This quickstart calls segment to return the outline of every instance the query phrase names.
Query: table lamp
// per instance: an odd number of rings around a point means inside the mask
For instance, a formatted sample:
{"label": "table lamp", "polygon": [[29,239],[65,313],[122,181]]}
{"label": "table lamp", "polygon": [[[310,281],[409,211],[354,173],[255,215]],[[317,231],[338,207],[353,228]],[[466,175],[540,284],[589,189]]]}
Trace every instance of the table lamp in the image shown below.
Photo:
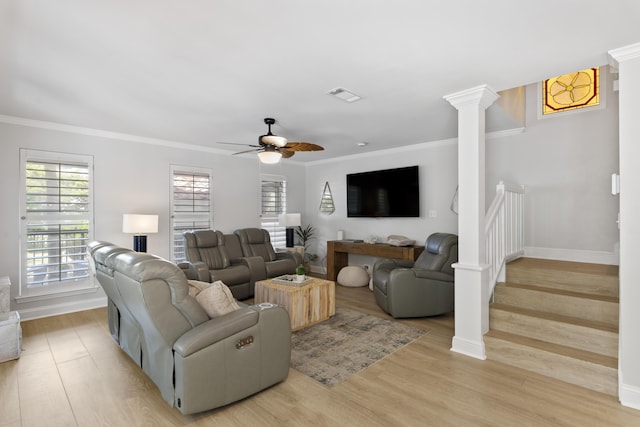
{"label": "table lamp", "polygon": [[301,224],[301,213],[286,213],[279,215],[279,225],[286,227],[286,247],[294,247],[294,232],[293,227],[300,226]]}
{"label": "table lamp", "polygon": [[158,232],[158,215],[125,214],[123,216],[123,227],[122,229],[123,233],[127,233],[134,234],[134,251],[139,252],[147,252],[147,238],[146,234]]}

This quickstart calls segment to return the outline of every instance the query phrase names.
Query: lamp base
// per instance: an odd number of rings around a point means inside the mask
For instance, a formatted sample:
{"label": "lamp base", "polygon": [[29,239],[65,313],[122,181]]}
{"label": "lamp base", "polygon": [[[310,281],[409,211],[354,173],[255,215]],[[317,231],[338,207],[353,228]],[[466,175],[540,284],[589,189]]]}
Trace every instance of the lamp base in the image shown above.
{"label": "lamp base", "polygon": [[293,228],[286,228],[286,247],[290,248],[294,247],[294,232]]}
{"label": "lamp base", "polygon": [[145,235],[136,235],[132,238],[134,239],[133,249],[137,252],[147,252],[147,236]]}

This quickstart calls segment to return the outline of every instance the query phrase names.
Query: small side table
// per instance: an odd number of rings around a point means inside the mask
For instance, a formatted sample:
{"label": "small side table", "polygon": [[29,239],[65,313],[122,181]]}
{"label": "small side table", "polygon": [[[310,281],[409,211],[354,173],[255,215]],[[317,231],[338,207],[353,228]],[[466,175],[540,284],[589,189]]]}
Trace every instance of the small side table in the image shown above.
{"label": "small side table", "polygon": [[305,285],[299,286],[275,283],[270,279],[255,282],[254,304],[266,302],[274,303],[284,307],[289,313],[292,331],[298,330],[326,320],[335,314],[335,282],[318,278],[314,278],[311,282]]}

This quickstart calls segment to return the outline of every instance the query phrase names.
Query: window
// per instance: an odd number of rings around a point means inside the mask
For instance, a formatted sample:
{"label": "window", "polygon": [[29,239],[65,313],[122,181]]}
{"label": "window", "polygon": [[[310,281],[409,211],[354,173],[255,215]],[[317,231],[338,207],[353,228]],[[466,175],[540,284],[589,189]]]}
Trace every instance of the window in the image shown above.
{"label": "window", "polygon": [[544,115],[600,105],[600,75],[598,66],[576,72],[552,78],[544,81],[542,87],[542,96],[543,98],[542,111]]}
{"label": "window", "polygon": [[261,210],[260,219],[261,227],[269,232],[271,241],[274,248],[286,247],[286,231],[284,226],[279,225],[279,215],[286,212],[286,181],[284,177],[275,175],[267,175],[263,174],[261,177],[261,198],[260,202]]}
{"label": "window", "polygon": [[171,195],[172,217],[172,232],[173,248],[172,253],[173,261],[178,263],[186,260],[183,232],[188,231],[206,229],[211,229],[213,225],[211,187],[211,170],[172,166],[172,188]]}
{"label": "window", "polygon": [[95,288],[89,269],[86,246],[93,236],[93,157],[20,149],[21,177],[21,213],[20,217],[21,231],[21,275],[20,296],[38,295],[56,293],[84,288]]}

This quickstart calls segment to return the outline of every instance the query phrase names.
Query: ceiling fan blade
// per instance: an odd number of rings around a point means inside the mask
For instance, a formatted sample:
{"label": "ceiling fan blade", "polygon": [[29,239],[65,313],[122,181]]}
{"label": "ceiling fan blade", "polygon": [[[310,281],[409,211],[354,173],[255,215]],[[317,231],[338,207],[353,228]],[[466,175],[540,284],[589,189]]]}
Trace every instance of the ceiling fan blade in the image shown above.
{"label": "ceiling fan blade", "polygon": [[221,142],[220,142],[216,142],[220,144],[233,145],[238,145],[251,147],[260,148],[262,148],[258,145],[247,144],[239,143]]}
{"label": "ceiling fan blade", "polygon": [[285,148],[281,148],[283,149],[278,150],[282,155],[283,158],[288,158],[292,157],[295,153],[295,151],[288,150]]}
{"label": "ceiling fan blade", "polygon": [[231,155],[236,155],[248,153],[253,152],[257,152],[262,151],[262,148],[257,148],[255,149],[246,150],[239,152],[234,153]]}
{"label": "ceiling fan blade", "polygon": [[288,142],[284,149],[292,151],[321,151],[325,149],[323,147],[316,144],[305,142]]}

